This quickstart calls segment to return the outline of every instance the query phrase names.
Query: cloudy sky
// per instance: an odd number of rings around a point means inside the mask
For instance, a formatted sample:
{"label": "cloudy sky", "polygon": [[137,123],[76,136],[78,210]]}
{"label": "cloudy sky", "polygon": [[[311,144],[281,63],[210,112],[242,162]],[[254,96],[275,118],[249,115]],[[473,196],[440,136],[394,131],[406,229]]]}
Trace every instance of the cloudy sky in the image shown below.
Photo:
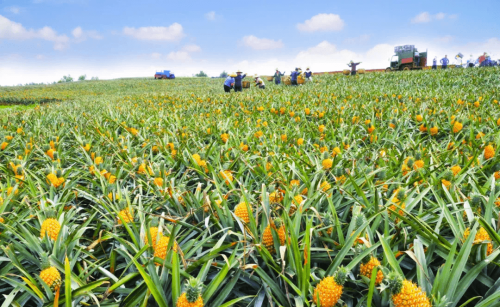
{"label": "cloudy sky", "polygon": [[332,0],[232,1],[105,0],[0,0],[0,85],[15,85],[20,83],[57,81],[64,75],[70,74],[74,77],[84,74],[102,79],[152,76],[156,70],[170,69],[180,76],[189,76],[202,70],[211,75],[217,75],[224,70],[230,72],[240,69],[248,73],[271,74],[276,67],[288,72],[297,66],[310,66],[313,71],[345,70],[348,60],[363,61],[362,68],[386,68],[395,45],[413,44],[422,51],[428,49],[430,57],[442,58],[446,53],[450,58],[460,51],[468,57],[487,51],[495,58],[500,58],[499,0],[484,0],[477,4],[460,0],[421,1],[415,2],[359,0],[345,1]]}

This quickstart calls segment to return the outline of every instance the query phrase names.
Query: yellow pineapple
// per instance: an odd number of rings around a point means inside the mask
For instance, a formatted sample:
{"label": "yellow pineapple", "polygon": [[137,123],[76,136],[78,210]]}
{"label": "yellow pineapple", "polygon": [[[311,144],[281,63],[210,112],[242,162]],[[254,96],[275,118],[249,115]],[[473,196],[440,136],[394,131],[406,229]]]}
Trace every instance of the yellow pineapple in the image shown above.
{"label": "yellow pineapple", "polygon": [[285,234],[286,230],[284,225],[281,219],[278,218],[271,222],[265,229],[263,233],[263,237],[262,241],[265,246],[271,254],[275,253],[274,242],[272,233],[272,229],[274,229],[277,233],[279,238],[280,244],[280,245],[284,245],[285,243]]}
{"label": "yellow pineapple", "polygon": [[[365,258],[360,266],[360,275],[362,275],[370,279],[371,279],[372,271],[375,267],[379,267],[381,264],[379,260],[376,257],[370,256],[366,257]],[[378,285],[382,282],[384,277],[383,273],[379,268],[377,271],[375,284]]]}
{"label": "yellow pineapple", "polygon": [[177,300],[176,307],[203,307],[204,305],[203,300],[201,295],[202,285],[198,279],[194,278],[190,278],[186,283],[186,289]]}
{"label": "yellow pineapple", "polygon": [[42,258],[42,270],[40,273],[40,279],[44,282],[54,291],[58,291],[62,283],[62,281],[61,276],[59,272],[55,267],[50,265],[50,263],[46,254],[44,253],[41,258]]}
{"label": "yellow pineapple", "polygon": [[[158,257],[164,260],[167,253],[167,249],[170,239],[168,236],[161,236],[161,237],[157,243],[154,252],[154,257]],[[174,242],[172,248],[174,252],[177,252],[178,246],[176,242]]]}
{"label": "yellow pineapple", "polygon": [[[484,241],[488,241],[487,246],[487,256],[489,256],[493,251],[493,246],[491,242],[491,239],[486,230],[482,227],[480,227],[475,236],[473,244],[476,245],[476,244],[480,244]],[[468,228],[464,231],[463,240],[464,241],[467,239],[470,234],[470,229]]]}
{"label": "yellow pineapple", "polygon": [[121,201],[120,203],[120,207],[123,209],[119,212],[119,216],[122,219],[118,218],[117,220],[118,224],[122,224],[123,222],[127,223],[128,223],[132,222],[134,218],[133,216],[134,212],[133,209],[127,206],[125,201]]}
{"label": "yellow pineapple", "polygon": [[46,218],[41,225],[40,236],[42,239],[46,236],[47,236],[53,240],[57,240],[57,238],[61,228],[61,226],[57,219],[55,217],[55,212],[53,211],[48,211],[46,215]]}
{"label": "yellow pineapple", "polygon": [[314,290],[313,299],[317,306],[326,307],[332,307],[336,305],[340,298],[343,292],[343,285],[347,279],[348,271],[345,267],[340,267],[334,276],[328,276],[321,280]]}
{"label": "yellow pineapple", "polygon": [[391,297],[394,307],[432,307],[429,299],[424,291],[414,283],[405,279],[399,276],[399,274],[393,272],[388,275],[387,281],[388,287],[391,292]]}
{"label": "yellow pineapple", "polygon": [[251,221],[250,220],[249,214],[252,214],[252,209],[250,205],[248,205],[248,211],[247,209],[247,205],[245,202],[241,202],[236,206],[234,210],[234,214],[241,220],[245,223],[247,224]]}
{"label": "yellow pineapple", "polygon": [[[149,232],[151,237],[152,242],[153,243],[151,244],[154,250],[156,247],[158,232],[158,227],[154,226],[149,228]],[[145,239],[144,237],[145,244],[148,244],[148,237],[146,233]],[[162,236],[162,232],[160,232],[160,237]]]}

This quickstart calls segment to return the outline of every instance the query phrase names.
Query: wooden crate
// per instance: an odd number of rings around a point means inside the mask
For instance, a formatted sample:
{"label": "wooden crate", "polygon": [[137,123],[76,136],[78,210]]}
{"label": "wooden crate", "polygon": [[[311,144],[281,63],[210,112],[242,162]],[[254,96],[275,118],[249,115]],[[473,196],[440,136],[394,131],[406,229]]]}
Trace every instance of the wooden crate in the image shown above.
{"label": "wooden crate", "polygon": [[250,88],[250,81],[242,81],[242,87],[245,88]]}

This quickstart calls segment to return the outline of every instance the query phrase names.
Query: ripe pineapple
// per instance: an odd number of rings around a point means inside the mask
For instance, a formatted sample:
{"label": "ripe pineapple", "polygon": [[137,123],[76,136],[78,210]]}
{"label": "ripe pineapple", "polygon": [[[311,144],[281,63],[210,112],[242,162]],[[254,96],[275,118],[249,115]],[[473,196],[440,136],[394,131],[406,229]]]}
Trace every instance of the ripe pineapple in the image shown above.
{"label": "ripe pineapple", "polygon": [[[170,239],[168,236],[161,236],[160,240],[157,243],[154,252],[154,257],[158,257],[164,260],[167,253],[167,249]],[[172,249],[176,252],[177,252],[178,246],[176,242],[173,243]]]}
{"label": "ripe pineapple", "polygon": [[[370,279],[371,279],[372,270],[376,267],[379,267],[381,264],[379,260],[375,257],[371,256],[368,256],[363,259],[361,266],[360,264],[360,274]],[[382,270],[378,269],[377,271],[375,284],[378,285],[383,281],[384,276]]]}
{"label": "ripe pineapple", "polygon": [[194,278],[190,278],[186,283],[186,289],[177,300],[176,307],[203,307],[204,305],[203,300],[201,294],[203,284],[198,279]]}
{"label": "ripe pineapple", "polygon": [[132,209],[127,206],[125,201],[120,201],[120,206],[122,209],[119,213],[119,215],[122,219],[118,218],[117,220],[118,224],[122,224],[123,223],[122,220],[126,223],[132,222],[134,218],[133,215],[133,209]]}
{"label": "ripe pineapple", "polygon": [[387,283],[392,295],[391,297],[394,307],[432,307],[429,299],[424,291],[414,283],[403,278],[396,273],[392,271],[387,278]]}
{"label": "ripe pineapple", "polygon": [[[156,226],[154,226],[149,228],[149,232],[151,236],[152,244],[151,244],[154,250],[156,247],[158,232],[158,227]],[[145,244],[148,244],[148,237],[146,233],[145,239],[144,237]],[[162,232],[160,232],[160,237],[162,236]]]}
{"label": "ripe pineapple", "polygon": [[48,255],[44,253],[41,258],[42,262],[42,270],[40,273],[40,278],[44,282],[54,291],[58,291],[62,283],[62,282],[60,274],[57,269],[53,266],[51,266],[47,256]]}
{"label": "ripe pineapple", "polygon": [[[491,242],[491,239],[486,230],[482,227],[477,231],[473,243],[474,245],[482,243],[484,241],[489,241],[489,243],[487,243],[487,256],[489,256],[493,251],[493,246]],[[470,234],[470,228],[468,228],[464,231],[464,235],[463,242],[467,239]]]}
{"label": "ripe pineapple", "polygon": [[325,277],[315,288],[313,296],[313,300],[317,306],[326,307],[332,307],[336,305],[341,296],[343,292],[343,286],[347,278],[349,271],[344,267],[340,267],[333,277],[331,276]]}
{"label": "ripe pineapple", "polygon": [[241,202],[236,206],[234,210],[234,214],[239,218],[245,223],[248,224],[250,221],[249,214],[252,214],[252,209],[250,205],[248,207],[248,211],[247,209],[247,205],[245,202]]}
{"label": "ripe pineapple", "polygon": [[492,145],[487,145],[484,149],[484,159],[487,160],[495,156],[495,151]]}
{"label": "ripe pineapple", "polygon": [[277,233],[279,238],[280,244],[280,245],[284,245],[285,241],[285,234],[286,230],[284,225],[281,219],[277,218],[268,225],[265,229],[263,233],[263,237],[262,241],[265,246],[271,254],[275,254],[274,242],[272,233],[272,229],[274,229]]}
{"label": "ripe pineapple", "polygon": [[46,235],[53,240],[57,240],[58,235],[60,231],[61,226],[57,219],[55,217],[55,212],[53,211],[48,211],[46,214],[46,218],[43,222],[41,226],[40,234],[40,238],[43,239]]}

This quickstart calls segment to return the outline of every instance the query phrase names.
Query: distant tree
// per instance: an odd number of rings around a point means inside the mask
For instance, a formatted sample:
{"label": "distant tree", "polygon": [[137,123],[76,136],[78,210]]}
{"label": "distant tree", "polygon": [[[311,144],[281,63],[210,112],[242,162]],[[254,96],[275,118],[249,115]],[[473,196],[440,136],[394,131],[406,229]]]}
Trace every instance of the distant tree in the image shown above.
{"label": "distant tree", "polygon": [[220,75],[219,77],[222,78],[226,78],[228,75],[229,74],[225,71],[223,71]]}
{"label": "distant tree", "polygon": [[81,75],[78,79],[79,81],[83,81],[86,80],[86,75]]}
{"label": "distant tree", "polygon": [[97,77],[92,77],[91,80],[96,81],[100,79],[96,76]]}
{"label": "distant tree", "polygon": [[69,75],[67,76],[63,76],[59,82],[57,83],[72,82],[73,80],[73,78]]}
{"label": "distant tree", "polygon": [[202,71],[199,72],[201,73],[196,74],[195,77],[208,77],[208,75]]}

